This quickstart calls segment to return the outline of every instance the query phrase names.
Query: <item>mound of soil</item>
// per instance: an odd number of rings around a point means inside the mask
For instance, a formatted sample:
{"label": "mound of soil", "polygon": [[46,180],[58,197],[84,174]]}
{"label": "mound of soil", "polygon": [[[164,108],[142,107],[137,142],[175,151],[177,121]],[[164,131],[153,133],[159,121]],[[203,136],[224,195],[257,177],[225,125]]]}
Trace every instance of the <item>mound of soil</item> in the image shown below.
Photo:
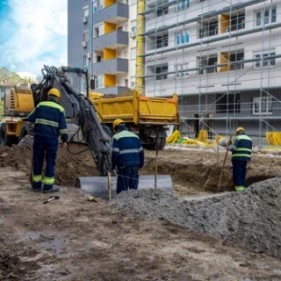
{"label": "mound of soil", "polygon": [[[59,148],[58,153],[56,165],[56,184],[70,186],[74,186],[77,178],[81,176],[92,176],[99,175],[95,165],[90,152],[87,148],[88,147],[81,144],[70,144],[67,149]],[[32,147],[28,145],[19,145],[17,146],[8,147],[6,146],[0,146],[0,167],[7,167],[9,166],[14,167],[18,170],[25,172],[28,178],[31,172],[32,160]]]}
{"label": "mound of soil", "polygon": [[245,191],[239,193],[233,192],[207,198],[188,200],[181,199],[160,190],[146,190],[123,192],[114,200],[113,205],[120,211],[125,209],[126,214],[133,213],[137,215],[168,220],[174,224],[178,224],[196,232],[207,233],[213,237],[225,240],[231,243],[239,244],[252,251],[263,253],[281,258],[281,178],[275,178],[254,184]]}

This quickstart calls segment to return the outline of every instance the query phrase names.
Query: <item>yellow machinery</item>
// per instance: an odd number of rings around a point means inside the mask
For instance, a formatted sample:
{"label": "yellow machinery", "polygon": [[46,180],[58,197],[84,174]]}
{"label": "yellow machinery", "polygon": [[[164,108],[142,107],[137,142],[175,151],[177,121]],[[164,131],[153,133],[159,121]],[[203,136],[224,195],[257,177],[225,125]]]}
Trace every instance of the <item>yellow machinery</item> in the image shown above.
{"label": "yellow machinery", "polygon": [[111,128],[114,120],[118,118],[123,119],[130,130],[138,134],[144,146],[149,149],[163,149],[165,145],[167,136],[166,133],[167,125],[179,125],[178,104],[178,99],[175,94],[170,98],[153,98],[140,95],[137,91],[133,91],[132,95],[108,98],[104,96],[99,97],[90,93],[89,98],[94,105],[99,115],[100,120]]}
{"label": "yellow machinery", "polygon": [[[179,125],[178,104],[178,99],[175,94],[170,98],[159,98],[142,96],[136,91],[131,91],[128,95],[122,96],[106,97],[105,95],[93,92],[89,94],[89,99],[93,104],[97,112],[100,122],[104,124],[109,134],[112,135],[112,124],[115,119],[119,118],[125,120],[128,129],[138,134],[145,148],[150,149],[163,149],[166,143],[166,135],[167,125]],[[22,120],[34,109],[34,99],[32,91],[26,87],[12,87],[6,91],[4,98],[4,117],[0,125],[0,144],[10,145],[18,143],[24,136],[28,134],[27,123]]]}
{"label": "yellow machinery", "polygon": [[0,144],[4,144],[8,145],[17,144],[28,132],[26,125],[24,123],[23,118],[27,117],[29,113],[33,110],[34,106],[33,94],[30,88],[26,87],[11,87],[6,90],[4,97],[4,117],[0,124]]}

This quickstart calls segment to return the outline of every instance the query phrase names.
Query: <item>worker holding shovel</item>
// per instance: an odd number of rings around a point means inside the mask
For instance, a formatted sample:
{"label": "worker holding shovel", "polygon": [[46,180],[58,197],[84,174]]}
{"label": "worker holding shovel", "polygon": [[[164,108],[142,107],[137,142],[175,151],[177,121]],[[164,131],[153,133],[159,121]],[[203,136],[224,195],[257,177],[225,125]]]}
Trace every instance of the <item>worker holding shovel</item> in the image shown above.
{"label": "worker holding shovel", "polygon": [[238,127],[236,130],[236,136],[233,141],[230,139],[228,147],[228,150],[232,151],[232,161],[233,177],[233,181],[235,186],[235,190],[237,191],[241,191],[245,190],[246,174],[247,163],[251,160],[252,146],[252,141],[250,137],[246,135],[245,130],[243,127]]}

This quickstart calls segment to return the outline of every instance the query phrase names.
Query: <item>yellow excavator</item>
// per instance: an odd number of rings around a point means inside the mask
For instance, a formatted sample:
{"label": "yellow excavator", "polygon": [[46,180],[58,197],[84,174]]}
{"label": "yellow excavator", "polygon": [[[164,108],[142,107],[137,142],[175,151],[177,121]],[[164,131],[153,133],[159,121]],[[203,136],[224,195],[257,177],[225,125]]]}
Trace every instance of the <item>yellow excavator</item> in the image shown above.
{"label": "yellow excavator", "polygon": [[[83,135],[81,141],[87,144],[92,154],[95,163],[101,176],[98,180],[94,177],[87,178],[79,177],[80,187],[92,188],[94,182],[95,184],[94,193],[104,192],[104,176],[107,176],[111,168],[110,157],[112,130],[111,131],[113,121],[118,118],[124,119],[129,130],[136,132],[139,136],[145,148],[159,150],[164,148],[166,139],[166,129],[169,124],[178,124],[179,120],[177,102],[177,96],[165,99],[151,98],[140,96],[136,92],[130,96],[122,97],[105,98],[89,93],[89,82],[87,70],[79,68],[65,67],[58,68],[54,67],[45,66],[42,70],[43,79],[40,83],[31,85],[31,89],[22,87],[13,87],[8,89],[4,97],[4,117],[0,125],[0,144],[10,145],[19,143],[28,133],[29,124],[25,119],[38,103],[47,99],[47,93],[49,89],[54,87],[59,89],[61,93],[61,97],[60,104],[64,107],[69,131],[73,124],[75,129],[73,135]],[[170,176],[166,176],[158,179],[159,186],[167,186],[172,189]],[[153,181],[153,177],[144,180],[143,188],[149,187]],[[142,179],[140,177],[140,188]]]}

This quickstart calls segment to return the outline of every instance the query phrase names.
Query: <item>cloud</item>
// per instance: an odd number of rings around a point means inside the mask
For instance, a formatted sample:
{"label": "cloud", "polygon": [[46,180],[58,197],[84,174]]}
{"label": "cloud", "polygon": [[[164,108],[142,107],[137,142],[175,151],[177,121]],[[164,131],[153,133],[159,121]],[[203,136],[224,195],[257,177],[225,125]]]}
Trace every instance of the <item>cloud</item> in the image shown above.
{"label": "cloud", "polygon": [[20,72],[29,72],[35,75],[39,75],[44,64],[57,66],[66,65],[67,61],[67,0],[20,0],[6,0],[10,11],[1,19],[0,28],[0,67],[4,66],[13,71]]}

